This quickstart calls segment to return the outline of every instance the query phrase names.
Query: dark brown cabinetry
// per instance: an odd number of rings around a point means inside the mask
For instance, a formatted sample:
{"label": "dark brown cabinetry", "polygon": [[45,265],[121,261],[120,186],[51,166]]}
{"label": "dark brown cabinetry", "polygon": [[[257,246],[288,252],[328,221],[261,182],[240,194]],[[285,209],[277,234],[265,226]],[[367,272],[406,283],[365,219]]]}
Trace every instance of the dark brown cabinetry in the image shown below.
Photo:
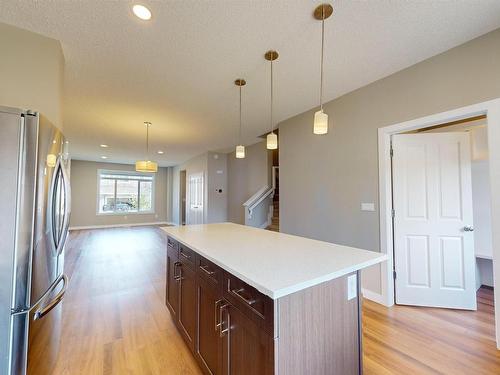
{"label": "dark brown cabinetry", "polygon": [[273,357],[274,349],[274,341],[272,336],[260,327],[237,308],[228,303],[223,310],[223,319],[221,327],[224,333],[223,350],[223,375],[235,374],[242,375],[270,375],[274,374],[274,361]]}
{"label": "dark brown cabinetry", "polygon": [[181,261],[181,265],[179,267],[179,300],[178,321],[181,331],[189,347],[193,350],[194,346],[196,330],[197,293],[196,280],[196,274],[194,270]]}
{"label": "dark brown cabinetry", "polygon": [[178,251],[177,244],[172,242],[169,238],[167,249],[167,266],[166,264],[167,271],[166,280],[167,278],[166,293],[166,303],[175,321],[177,316],[178,308],[179,296],[178,277],[178,269],[180,265],[180,262],[178,262]]}
{"label": "dark brown cabinetry", "polygon": [[347,275],[274,300],[208,260],[193,250],[169,237],[167,252],[167,272],[166,303],[181,334],[205,374],[210,375],[270,375],[274,374],[299,375],[307,373],[322,375],[353,375],[361,373],[361,341],[359,319],[360,298],[347,299]]}
{"label": "dark brown cabinetry", "polygon": [[198,278],[198,319],[197,340],[195,348],[195,354],[205,373],[215,375],[221,374],[222,348],[222,338],[219,331],[220,313],[220,307],[224,302],[221,298],[220,292],[218,291],[217,286],[202,277]]}

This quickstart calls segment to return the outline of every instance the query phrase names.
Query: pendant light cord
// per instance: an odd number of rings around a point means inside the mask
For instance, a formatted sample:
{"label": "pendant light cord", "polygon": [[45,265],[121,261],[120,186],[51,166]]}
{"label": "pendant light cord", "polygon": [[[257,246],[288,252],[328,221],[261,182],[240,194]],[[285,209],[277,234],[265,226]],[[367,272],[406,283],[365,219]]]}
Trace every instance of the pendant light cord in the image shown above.
{"label": "pendant light cord", "polygon": [[271,110],[270,123],[271,133],[273,133],[273,60],[271,57]]}
{"label": "pendant light cord", "polygon": [[242,87],[240,84],[239,89],[239,128],[238,141],[241,146],[241,138],[242,120]]}
{"label": "pendant light cord", "polygon": [[321,58],[320,79],[320,110],[323,111],[323,75],[324,55],[324,29],[325,11],[324,4],[322,7],[322,31],[321,52]]}
{"label": "pendant light cord", "polygon": [[147,152],[146,159],[149,160],[149,131],[150,123],[146,122],[145,124],[146,124],[147,133],[146,140],[146,144]]}

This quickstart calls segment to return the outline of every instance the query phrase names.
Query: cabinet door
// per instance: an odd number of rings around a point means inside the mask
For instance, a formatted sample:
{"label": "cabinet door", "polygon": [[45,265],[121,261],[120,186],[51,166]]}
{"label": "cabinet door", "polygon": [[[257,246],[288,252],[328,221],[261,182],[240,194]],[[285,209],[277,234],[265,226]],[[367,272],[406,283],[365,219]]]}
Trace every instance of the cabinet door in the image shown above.
{"label": "cabinet door", "polygon": [[179,303],[178,320],[181,333],[191,350],[194,350],[194,346],[196,329],[197,301],[196,278],[196,274],[194,270],[182,263],[178,268],[179,270]]}
{"label": "cabinet door", "polygon": [[223,343],[223,375],[270,375],[274,374],[274,344],[272,336],[232,305],[228,305],[223,309],[221,330],[225,332]]}
{"label": "cabinet door", "polygon": [[222,340],[219,331],[220,308],[223,301],[217,286],[202,278],[198,278],[198,318],[197,339],[195,351],[202,368],[205,373],[211,375],[218,375],[222,374],[221,370],[222,356]]}
{"label": "cabinet door", "polygon": [[169,247],[167,250],[167,265],[166,270],[167,274],[166,297],[166,304],[171,313],[172,317],[175,322],[177,319],[177,314],[179,306],[179,279],[178,281],[180,263],[178,261],[177,257],[177,253]]}

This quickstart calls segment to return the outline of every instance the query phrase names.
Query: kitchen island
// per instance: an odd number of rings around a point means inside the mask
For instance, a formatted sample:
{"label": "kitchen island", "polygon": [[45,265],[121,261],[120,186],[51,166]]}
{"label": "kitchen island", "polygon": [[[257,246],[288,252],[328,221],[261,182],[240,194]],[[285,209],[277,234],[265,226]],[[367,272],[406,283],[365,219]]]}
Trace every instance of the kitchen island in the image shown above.
{"label": "kitchen island", "polygon": [[166,302],[176,326],[206,374],[239,375],[265,375],[269,374],[290,375],[300,374],[323,375],[345,375],[361,373],[361,307],[359,270],[386,260],[383,254],[230,223],[163,228],[168,236]]}

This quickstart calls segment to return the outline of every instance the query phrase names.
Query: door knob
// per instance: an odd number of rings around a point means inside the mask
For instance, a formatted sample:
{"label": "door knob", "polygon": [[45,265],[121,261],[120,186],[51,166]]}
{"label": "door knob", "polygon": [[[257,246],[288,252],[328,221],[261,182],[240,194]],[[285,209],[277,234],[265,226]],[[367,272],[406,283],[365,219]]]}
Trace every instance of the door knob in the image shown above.
{"label": "door knob", "polygon": [[465,231],[463,232],[473,232],[474,230],[475,229],[471,226],[464,226],[463,230]]}

